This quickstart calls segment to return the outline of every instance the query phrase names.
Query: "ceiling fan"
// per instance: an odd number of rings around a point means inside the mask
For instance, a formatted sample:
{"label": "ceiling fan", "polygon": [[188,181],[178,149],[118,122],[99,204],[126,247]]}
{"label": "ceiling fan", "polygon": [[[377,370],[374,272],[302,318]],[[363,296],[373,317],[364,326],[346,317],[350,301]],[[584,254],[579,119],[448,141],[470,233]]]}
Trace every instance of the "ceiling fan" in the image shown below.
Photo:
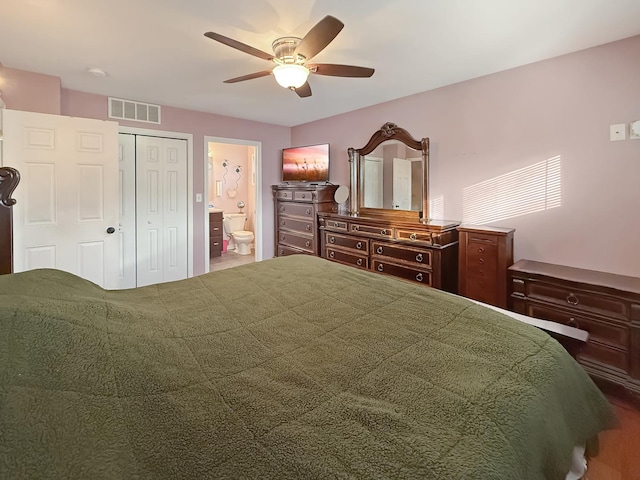
{"label": "ceiling fan", "polygon": [[299,97],[309,97],[312,93],[307,79],[310,73],[329,76],[370,78],[376,70],[372,68],[347,65],[307,63],[328,45],[338,34],[345,25],[333,16],[326,16],[315,25],[303,38],[293,37],[282,37],[275,40],[272,45],[274,53],[270,54],[235,40],[213,32],[206,32],[204,36],[246,53],[275,63],[277,65],[269,70],[265,70],[225,80],[224,83],[234,83],[266,76],[273,74],[280,85],[296,92]]}

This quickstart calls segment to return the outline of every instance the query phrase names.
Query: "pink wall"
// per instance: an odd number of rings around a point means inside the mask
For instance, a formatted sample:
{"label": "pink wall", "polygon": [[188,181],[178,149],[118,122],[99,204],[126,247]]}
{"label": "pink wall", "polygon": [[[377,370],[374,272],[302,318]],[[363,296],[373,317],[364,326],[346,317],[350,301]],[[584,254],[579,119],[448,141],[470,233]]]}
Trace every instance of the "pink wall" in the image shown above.
{"label": "pink wall", "polygon": [[[194,181],[194,195],[201,193],[206,200],[207,196],[205,189],[205,165],[206,153],[204,147],[204,136],[210,136],[262,142],[262,239],[264,258],[272,258],[274,250],[273,201],[271,186],[280,181],[280,163],[281,149],[290,145],[290,128],[207,113],[162,106],[162,124],[158,125],[136,122],[120,121],[120,125],[141,128],[193,134]],[[107,120],[108,108],[108,97],[85,93],[62,88],[62,115],[101,119]],[[194,204],[194,275],[204,274],[204,211],[207,201]]]}
{"label": "pink wall", "polygon": [[525,258],[640,277],[640,255],[637,248],[640,231],[637,209],[640,205],[640,140],[609,142],[609,125],[640,120],[640,35],[628,39],[392,101],[342,115],[298,126],[292,129],[292,144],[300,145],[331,141],[331,182],[349,184],[347,147],[363,147],[373,133],[389,120],[406,129],[415,137],[429,136],[431,144],[430,169],[430,198],[444,197],[444,218],[464,221],[463,193],[465,188],[560,155],[562,179],[562,203],[560,207],[496,221],[492,225],[515,227],[515,259]]}
{"label": "pink wall", "polygon": [[36,73],[0,66],[0,91],[8,109],[43,113],[56,114],[61,114],[61,82],[59,77]]}

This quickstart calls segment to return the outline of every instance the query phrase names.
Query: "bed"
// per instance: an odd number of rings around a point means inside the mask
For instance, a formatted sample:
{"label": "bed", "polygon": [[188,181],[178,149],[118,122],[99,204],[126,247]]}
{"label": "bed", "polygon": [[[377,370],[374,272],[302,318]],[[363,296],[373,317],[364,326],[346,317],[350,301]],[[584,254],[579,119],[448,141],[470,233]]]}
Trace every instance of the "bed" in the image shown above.
{"label": "bed", "polygon": [[100,479],[294,478],[565,479],[576,444],[595,451],[597,434],[615,423],[611,407],[590,379],[559,343],[542,331],[458,296],[304,255],[276,258],[180,281],[111,292],[67,272],[47,269],[0,275],[0,479],[81,478]]}

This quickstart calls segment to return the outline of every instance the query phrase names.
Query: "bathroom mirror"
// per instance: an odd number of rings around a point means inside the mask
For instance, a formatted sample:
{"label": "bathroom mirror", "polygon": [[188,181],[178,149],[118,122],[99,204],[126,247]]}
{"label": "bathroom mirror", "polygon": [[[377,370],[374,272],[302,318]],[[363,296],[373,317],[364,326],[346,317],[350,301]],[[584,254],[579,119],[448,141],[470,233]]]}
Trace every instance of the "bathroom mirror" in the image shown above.
{"label": "bathroom mirror", "polygon": [[367,144],[360,149],[348,148],[351,174],[350,213],[354,215],[372,215],[428,221],[428,173],[429,139],[416,140],[404,129],[389,121],[376,131]]}

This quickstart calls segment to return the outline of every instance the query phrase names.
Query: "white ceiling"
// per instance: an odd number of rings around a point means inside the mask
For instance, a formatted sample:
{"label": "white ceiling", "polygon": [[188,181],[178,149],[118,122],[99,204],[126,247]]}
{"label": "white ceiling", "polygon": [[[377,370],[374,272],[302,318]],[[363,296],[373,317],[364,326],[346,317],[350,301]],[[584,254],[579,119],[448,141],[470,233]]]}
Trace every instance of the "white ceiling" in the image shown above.
{"label": "white ceiling", "polygon": [[[65,88],[289,126],[293,126],[457,82],[640,34],[640,0],[201,0],[2,0],[0,7],[0,62],[5,66],[58,76]],[[277,85],[272,75],[231,85],[221,83],[226,79],[270,68],[270,63],[203,37],[205,31],[214,31],[270,53],[275,38],[290,35],[301,37],[326,14],[336,16],[346,26],[328,47],[314,58],[315,62],[359,65],[376,68],[376,73],[369,79],[340,78],[312,75],[309,80],[314,96],[304,99]],[[85,71],[90,67],[100,67],[109,73],[104,79],[91,76]]]}

